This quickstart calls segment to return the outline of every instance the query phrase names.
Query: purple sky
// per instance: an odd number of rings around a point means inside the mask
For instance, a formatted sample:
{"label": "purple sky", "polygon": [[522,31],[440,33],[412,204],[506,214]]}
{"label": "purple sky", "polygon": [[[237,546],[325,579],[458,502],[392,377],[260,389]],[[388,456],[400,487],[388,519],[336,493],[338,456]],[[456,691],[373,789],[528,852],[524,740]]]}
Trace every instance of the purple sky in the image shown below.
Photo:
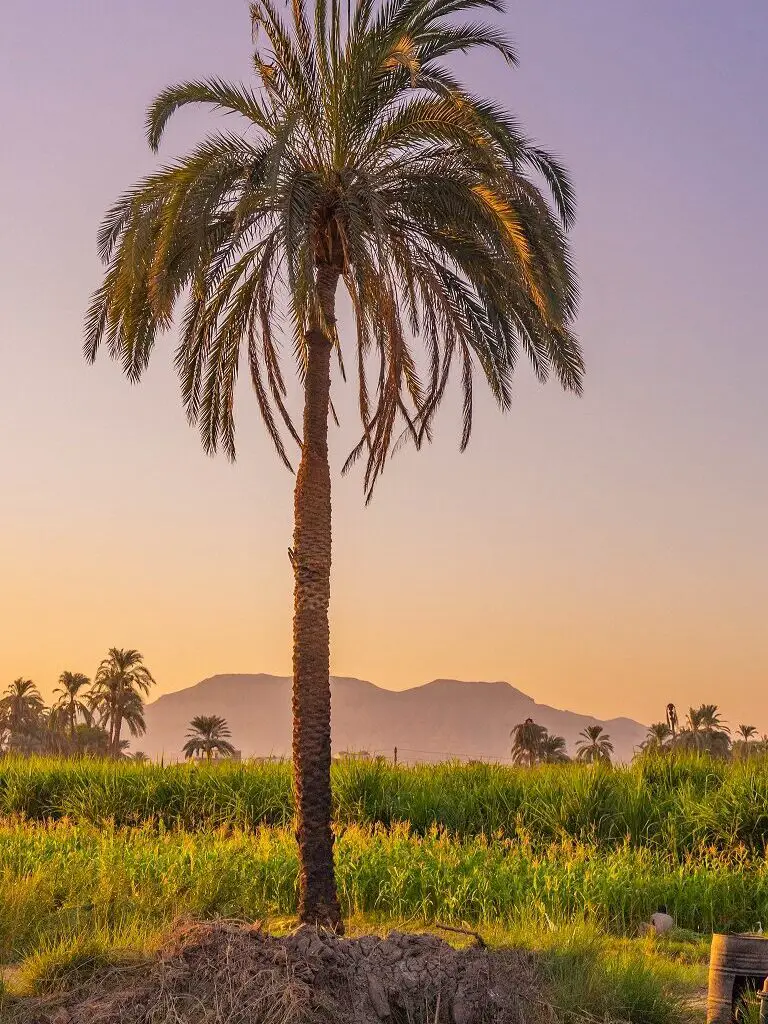
{"label": "purple sky", "polygon": [[[768,356],[765,322],[768,154],[764,109],[768,88],[768,4],[763,0],[520,0],[503,18],[518,45],[522,67],[510,75],[495,58],[462,62],[466,82],[503,100],[537,138],[564,157],[577,182],[580,218],[573,238],[584,291],[579,327],[588,360],[586,395],[578,401],[521,375],[514,410],[503,419],[483,397],[469,453],[457,455],[458,421],[449,402],[433,449],[399,454],[385,474],[372,507],[363,509],[358,477],[335,484],[334,670],[400,688],[440,675],[508,679],[540,700],[594,712],[659,719],[667,702],[719,701],[729,719],[768,728],[768,570],[766,453]],[[80,356],[82,312],[100,276],[94,238],[101,215],[120,191],[156,164],[143,140],[143,112],[156,91],[175,80],[206,75],[247,77],[251,45],[245,0],[148,0],[54,3],[5,0],[1,42],[3,227],[0,245],[0,416],[3,499],[0,505],[0,686],[19,674],[35,678],[47,695],[62,668],[92,672],[107,645],[140,647],[166,691],[219,671],[289,671],[291,583],[286,552],[291,533],[291,480],[271,453],[246,388],[240,396],[238,465],[207,459],[183,417],[167,344],[161,345],[145,385],[132,390],[106,358],[88,369]],[[169,133],[160,157],[169,159],[216,120],[184,113]],[[336,466],[355,433],[352,404],[334,382],[345,421],[333,447]]]}

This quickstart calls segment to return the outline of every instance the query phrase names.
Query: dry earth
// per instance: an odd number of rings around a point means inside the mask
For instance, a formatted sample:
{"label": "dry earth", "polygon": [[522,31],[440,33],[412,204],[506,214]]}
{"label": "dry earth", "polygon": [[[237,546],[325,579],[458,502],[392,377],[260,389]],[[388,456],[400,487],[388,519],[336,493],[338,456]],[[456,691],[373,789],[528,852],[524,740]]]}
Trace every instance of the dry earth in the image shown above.
{"label": "dry earth", "polygon": [[140,969],[103,973],[84,981],[76,992],[21,1001],[6,1017],[15,1024],[343,1024],[552,1024],[553,1015],[544,998],[534,956],[521,951],[491,952],[482,948],[456,950],[436,936],[391,932],[386,938],[370,937],[344,939],[305,927],[286,937],[272,937],[257,926],[219,923],[180,926],[158,956]]}

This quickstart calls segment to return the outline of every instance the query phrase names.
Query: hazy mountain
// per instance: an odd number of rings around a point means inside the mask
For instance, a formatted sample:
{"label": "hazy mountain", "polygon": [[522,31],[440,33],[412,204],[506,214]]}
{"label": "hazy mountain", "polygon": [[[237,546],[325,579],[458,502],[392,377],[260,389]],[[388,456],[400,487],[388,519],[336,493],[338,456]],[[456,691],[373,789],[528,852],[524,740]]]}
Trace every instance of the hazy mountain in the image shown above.
{"label": "hazy mountain", "polygon": [[[534,700],[506,682],[465,682],[441,679],[408,690],[390,691],[358,679],[333,677],[332,682],[334,752],[352,750],[391,755],[396,745],[401,760],[442,760],[450,757],[496,759],[508,758],[512,726],[530,717],[554,733],[564,736],[572,754],[578,735],[587,725],[602,724],[614,742],[617,759],[628,760],[647,732],[644,726],[626,717],[604,721],[589,716],[536,704]],[[289,678],[263,675],[217,675],[188,688],[161,697],[146,707],[147,735],[132,743],[153,757],[163,754],[172,760],[179,756],[189,721],[197,714],[218,714],[227,718],[235,746],[242,750],[243,756],[288,755],[291,741]]]}

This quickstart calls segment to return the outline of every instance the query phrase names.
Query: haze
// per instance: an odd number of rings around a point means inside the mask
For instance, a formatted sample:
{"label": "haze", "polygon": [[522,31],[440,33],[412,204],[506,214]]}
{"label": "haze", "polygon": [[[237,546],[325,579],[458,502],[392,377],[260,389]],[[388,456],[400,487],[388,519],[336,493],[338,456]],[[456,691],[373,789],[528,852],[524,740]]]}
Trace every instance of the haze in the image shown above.
{"label": "haze", "polygon": [[[459,456],[456,404],[445,404],[433,448],[398,453],[366,509],[358,476],[335,480],[332,671],[400,689],[437,677],[508,680],[541,702],[600,715],[659,719],[666,703],[719,702],[730,722],[748,721],[768,730],[768,545],[765,538],[768,349],[765,332],[768,142],[760,120],[768,85],[768,8],[763,0],[590,0],[589,4],[520,0],[504,17],[521,53],[521,68],[511,77],[499,62],[464,60],[464,80],[504,101],[538,139],[564,157],[576,180],[580,214],[573,240],[584,292],[579,328],[588,361],[586,394],[578,400],[520,374],[513,411],[503,418],[478,387],[476,426],[468,453]],[[144,385],[132,389],[106,356],[89,369],[80,356],[83,311],[100,275],[94,240],[101,215],[119,193],[156,164],[143,139],[143,111],[159,88],[180,79],[212,75],[246,78],[251,48],[245,0],[148,0],[58,3],[5,0],[1,42],[3,227],[0,248],[0,471],[4,488],[0,510],[0,686],[21,674],[33,678],[47,697],[62,668],[92,673],[108,645],[138,647],[166,693],[216,673],[290,670],[292,479],[274,456],[245,383],[239,396],[239,462],[207,459],[185,419],[171,366],[172,336],[162,345]],[[336,468],[355,439],[354,394],[336,378],[333,391],[343,423],[332,439]],[[184,113],[169,133],[160,157],[168,161],[218,120]]]}

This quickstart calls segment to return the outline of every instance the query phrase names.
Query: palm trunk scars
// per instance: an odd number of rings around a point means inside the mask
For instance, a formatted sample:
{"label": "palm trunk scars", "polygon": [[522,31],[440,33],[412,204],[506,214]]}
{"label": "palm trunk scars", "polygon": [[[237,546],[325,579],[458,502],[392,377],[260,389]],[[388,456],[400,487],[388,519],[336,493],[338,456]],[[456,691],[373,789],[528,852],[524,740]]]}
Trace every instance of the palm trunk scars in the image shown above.
{"label": "palm trunk scars", "polygon": [[[331,766],[329,618],[331,550],[331,491],[327,441],[330,388],[331,342],[323,331],[316,327],[307,333],[307,362],[302,455],[295,487],[294,573],[293,748],[293,772],[300,868],[300,921],[341,931],[342,924],[334,877],[330,770]],[[327,267],[318,269],[318,290],[328,322],[333,323],[334,296],[338,273]]]}

